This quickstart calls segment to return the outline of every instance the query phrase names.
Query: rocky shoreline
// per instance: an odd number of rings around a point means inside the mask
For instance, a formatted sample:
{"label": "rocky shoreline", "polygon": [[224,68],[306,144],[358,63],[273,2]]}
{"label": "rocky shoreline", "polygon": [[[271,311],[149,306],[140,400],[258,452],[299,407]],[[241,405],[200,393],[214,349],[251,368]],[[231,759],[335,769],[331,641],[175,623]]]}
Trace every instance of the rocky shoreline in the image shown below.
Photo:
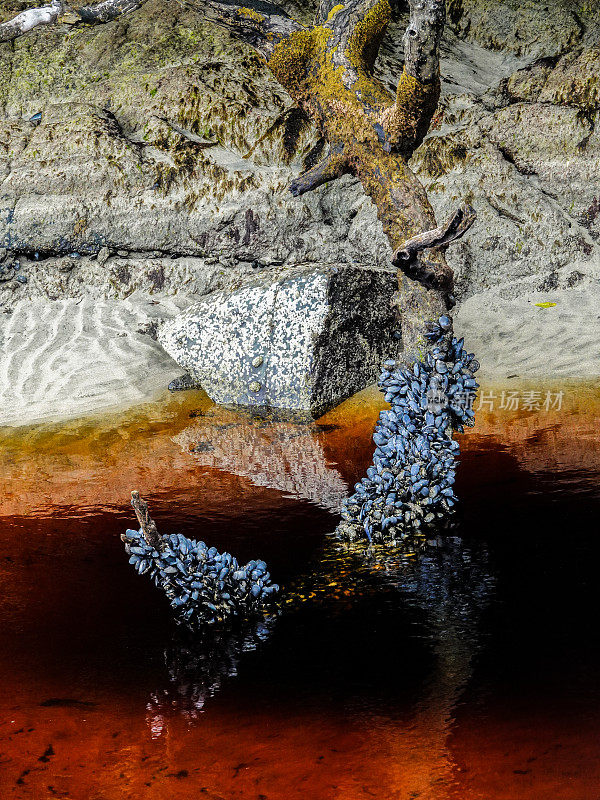
{"label": "rocky shoreline", "polygon": [[[60,317],[69,303],[96,311],[96,320],[109,319],[116,305],[129,302],[136,309],[125,328],[97,323],[93,335],[100,349],[110,353],[110,341],[129,342],[128,348],[112,347],[113,383],[85,374],[86,362],[62,364],[83,351],[71,346],[73,328],[40,328],[28,354],[20,342],[21,371],[52,354],[51,364],[72,377],[61,382],[65,415],[78,414],[154,396],[177,370],[152,339],[152,320],[167,318],[216,291],[231,292],[266,271],[285,271],[308,265],[338,264],[388,269],[391,254],[372,205],[355,179],[346,176],[298,199],[289,195],[288,183],[319,156],[321,146],[313,130],[254,54],[195,12],[150,0],[125,20],[95,27],[62,25],[36,31],[0,48],[0,342],[14,372],[16,330],[29,331],[34,319]],[[451,1],[443,51],[443,97],[431,131],[411,160],[441,220],[463,199],[472,202],[479,216],[475,228],[447,254],[457,279],[457,329],[482,361],[482,377],[593,377],[599,374],[598,321],[594,309],[600,283],[600,138],[597,128],[600,92],[599,11],[585,3],[550,2],[543,7],[507,1],[490,6],[482,0]],[[44,415],[31,390],[11,386],[5,362],[0,424],[27,423]],[[392,83],[402,59],[400,31],[405,21],[402,13],[386,37],[376,69],[383,83]],[[116,380],[118,358],[122,369],[139,362],[128,379]],[[45,377],[28,376],[29,385],[46,386]],[[312,15],[310,7],[293,9],[299,19]],[[557,302],[556,306],[539,310],[535,302]],[[15,10],[10,2],[0,16],[7,19]]]}

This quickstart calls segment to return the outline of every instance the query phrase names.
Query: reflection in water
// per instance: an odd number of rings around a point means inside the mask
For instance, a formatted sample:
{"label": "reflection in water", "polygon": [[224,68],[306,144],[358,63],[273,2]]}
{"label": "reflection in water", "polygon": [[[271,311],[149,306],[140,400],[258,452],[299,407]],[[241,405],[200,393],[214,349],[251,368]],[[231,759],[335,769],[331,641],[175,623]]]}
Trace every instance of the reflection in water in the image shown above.
{"label": "reflection in water", "polygon": [[323,435],[329,428],[315,423],[292,423],[263,418],[219,408],[217,421],[209,414],[199,418],[174,438],[184,451],[192,453],[196,462],[201,465],[226,471],[251,480],[254,485],[272,488],[291,496],[301,498],[334,512],[339,510],[348,490],[347,485],[334,465],[326,460],[323,445]]}
{"label": "reflection in water", "polygon": [[173,634],[173,638],[164,650],[164,662],[169,681],[151,692],[146,708],[146,721],[154,740],[164,734],[167,726],[165,716],[179,713],[189,725],[197,721],[208,699],[217,693],[225,681],[237,676],[242,655],[256,650],[269,636],[275,622],[275,615],[270,615],[263,619],[243,623],[236,628],[229,627],[225,630],[209,630],[201,638],[182,629]]}
{"label": "reflection in water", "polygon": [[[191,397],[144,415],[22,432],[0,432],[0,513],[2,602],[0,613],[0,797],[15,800],[61,797],[87,800],[188,800],[192,797],[282,800],[413,800],[585,800],[596,797],[600,778],[600,640],[593,612],[600,602],[597,574],[600,545],[596,532],[600,498],[599,393],[594,389],[567,394],[562,413],[478,413],[477,428],[461,438],[461,464],[456,477],[463,503],[454,529],[431,540],[415,538],[398,550],[343,544],[333,538],[339,500],[371,462],[373,425],[381,408],[379,396],[363,396],[309,427],[249,419]],[[119,535],[132,521],[128,492],[134,486],[147,496],[161,530],[205,538],[246,558],[259,552],[284,588],[281,614],[259,629],[200,644],[174,637],[168,605],[124,563]]]}
{"label": "reflection in water", "polygon": [[[417,537],[397,546],[330,543],[313,571],[300,579],[292,590],[298,592],[298,600],[317,598],[326,603],[332,594],[342,599],[353,593],[364,601],[366,595],[385,588],[393,591],[393,602],[421,612],[421,624],[432,652],[433,660],[425,685],[414,707],[410,723],[399,737],[391,737],[392,760],[403,773],[401,782],[407,797],[429,796],[440,781],[451,784],[454,765],[446,746],[454,709],[471,676],[474,657],[481,644],[480,620],[493,594],[495,583],[485,545],[468,546],[459,535],[425,539]],[[423,770],[423,752],[427,752],[427,762],[431,768]],[[415,759],[417,763],[413,771],[409,766]],[[379,713],[387,716],[383,708]]]}
{"label": "reflection in water", "polygon": [[[265,643],[275,633],[278,626],[308,606],[321,616],[334,617],[348,604],[365,607],[361,621],[367,626],[370,611],[377,608],[381,596],[399,613],[403,607],[420,613],[420,627],[425,633],[433,660],[423,688],[401,737],[388,737],[386,719],[389,712],[381,702],[373,707],[373,724],[380,716],[393,764],[403,769],[402,784],[410,792],[431,792],[439,781],[452,782],[453,763],[445,747],[453,711],[471,675],[473,658],[480,645],[480,619],[493,592],[495,581],[490,571],[488,552],[483,544],[474,549],[457,536],[426,540],[421,537],[397,547],[358,544],[346,545],[331,537],[308,570],[296,578],[283,598],[283,615],[278,621],[274,616],[252,628],[217,633],[200,642],[186,637],[176,637],[164,651],[169,682],[151,692],[147,705],[146,720],[153,739],[162,736],[172,728],[174,714],[183,717],[188,725],[197,724],[209,698],[213,697],[229,679],[238,675],[242,655]],[[356,709],[357,714],[364,715],[365,709],[362,701]],[[430,768],[423,770],[423,753]],[[386,635],[395,636],[392,629]]]}

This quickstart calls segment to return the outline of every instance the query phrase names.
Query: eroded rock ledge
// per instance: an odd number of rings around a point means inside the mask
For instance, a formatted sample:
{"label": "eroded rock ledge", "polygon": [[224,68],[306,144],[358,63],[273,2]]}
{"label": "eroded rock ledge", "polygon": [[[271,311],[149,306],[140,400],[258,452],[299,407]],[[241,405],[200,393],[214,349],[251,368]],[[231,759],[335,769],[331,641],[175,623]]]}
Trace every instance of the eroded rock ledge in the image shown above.
{"label": "eroded rock ledge", "polygon": [[[313,130],[254,54],[193,11],[159,0],[152,0],[125,18],[97,28],[63,25],[34,32],[0,49],[0,242],[30,281],[24,255],[46,257],[30,282],[0,282],[0,301],[10,308],[13,296],[67,297],[77,274],[113,296],[127,290],[127,282],[74,266],[69,281],[55,278],[69,253],[94,256],[105,247],[125,254],[133,284],[153,282],[143,276],[162,267],[165,277],[152,290],[174,294],[185,275],[167,263],[170,257],[197,259],[193,266],[200,292],[219,287],[214,273],[251,269],[253,264],[293,266],[308,262],[387,265],[390,253],[372,205],[354,179],[345,178],[298,199],[286,190],[292,178],[322,155]],[[464,196],[475,205],[479,222],[471,236],[448,254],[457,277],[459,299],[496,286],[506,292],[568,284],[592,274],[598,262],[600,145],[597,131],[600,11],[583,2],[534,4],[509,0],[491,5],[480,0],[452,1],[443,54],[443,99],[431,132],[412,160],[441,218]],[[400,37],[393,25],[376,67],[381,78],[391,84],[401,62]],[[309,18],[312,9],[300,6],[293,13]],[[105,269],[126,272],[109,259]],[[3,16],[15,10],[8,3]]]}

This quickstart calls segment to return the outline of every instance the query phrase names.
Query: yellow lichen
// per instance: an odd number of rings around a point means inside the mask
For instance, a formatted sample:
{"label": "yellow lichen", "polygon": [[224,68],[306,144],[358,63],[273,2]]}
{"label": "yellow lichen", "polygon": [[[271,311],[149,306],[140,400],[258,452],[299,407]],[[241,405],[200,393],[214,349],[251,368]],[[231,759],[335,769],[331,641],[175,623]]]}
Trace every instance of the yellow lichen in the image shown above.
{"label": "yellow lichen", "polygon": [[249,8],[244,7],[240,7],[237,11],[238,16],[246,17],[260,23],[264,22],[265,17],[254,10]]}
{"label": "yellow lichen", "polygon": [[363,19],[358,22],[349,40],[346,53],[352,65],[358,69],[371,68],[374,63],[383,35],[391,17],[391,8],[388,0],[379,0],[367,13]]}
{"label": "yellow lichen", "polygon": [[344,4],[339,4],[335,6],[334,6],[329,13],[326,21],[330,21],[337,13],[339,11],[344,8]]}
{"label": "yellow lichen", "polygon": [[419,145],[428,129],[439,99],[439,79],[429,84],[423,84],[403,70],[397,89],[395,105],[384,112],[382,116],[382,125],[389,138],[405,152],[407,156]]}
{"label": "yellow lichen", "polygon": [[315,43],[315,34],[317,29],[295,32],[276,46],[273,53],[268,61],[268,65],[276,79],[297,99],[302,95],[308,66],[314,55]]}

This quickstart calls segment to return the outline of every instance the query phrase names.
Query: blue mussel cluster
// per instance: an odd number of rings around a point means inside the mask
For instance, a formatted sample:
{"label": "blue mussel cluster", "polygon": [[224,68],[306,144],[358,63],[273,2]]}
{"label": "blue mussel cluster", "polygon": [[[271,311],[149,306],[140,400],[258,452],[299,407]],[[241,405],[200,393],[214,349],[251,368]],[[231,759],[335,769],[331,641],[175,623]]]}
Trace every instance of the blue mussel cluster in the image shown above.
{"label": "blue mussel cluster", "polygon": [[161,549],[155,549],[146,542],[142,532],[129,529],[123,539],[130,562],[140,574],[148,574],[167,596],[175,613],[177,621],[186,623],[192,627],[221,623],[235,616],[246,617],[261,613],[279,590],[279,585],[272,583],[264,561],[252,560],[242,567],[230,553],[219,553],[215,547],[209,547],[202,541],[191,540],[180,533],[162,537]]}
{"label": "blue mussel cluster", "polygon": [[462,339],[453,338],[451,320],[443,315],[436,323],[430,324],[427,336],[429,347],[423,360],[414,363],[413,367],[398,368],[395,361],[385,361],[379,385],[392,409],[381,411],[373,437],[376,447],[372,464],[363,479],[355,485],[355,493],[343,503],[342,521],[337,530],[337,537],[351,541],[365,538],[373,542],[400,541],[416,530],[445,518],[452,510],[456,501],[454,490],[456,460],[460,446],[452,437],[452,431],[461,431],[474,423],[473,402],[478,385],[474,377],[479,365],[473,355],[465,352]]}

